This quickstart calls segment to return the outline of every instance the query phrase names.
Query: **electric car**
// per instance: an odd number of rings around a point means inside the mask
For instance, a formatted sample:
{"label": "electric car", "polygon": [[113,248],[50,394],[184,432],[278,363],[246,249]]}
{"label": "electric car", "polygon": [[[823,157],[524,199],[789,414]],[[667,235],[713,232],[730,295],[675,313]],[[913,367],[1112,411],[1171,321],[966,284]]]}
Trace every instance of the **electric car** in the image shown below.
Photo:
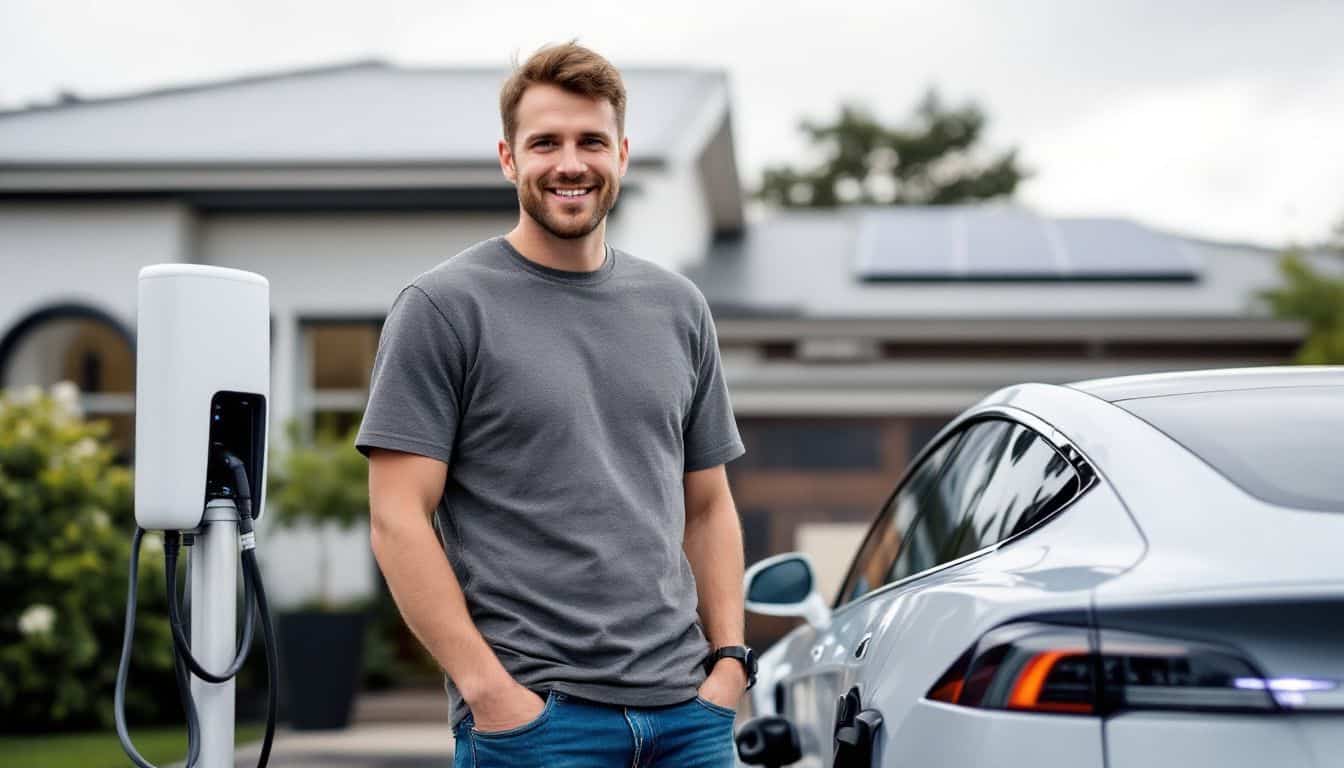
{"label": "electric car", "polygon": [[746,573],[747,610],[807,619],[762,655],[751,704],[758,717],[738,732],[739,755],[751,764],[811,766],[1051,766],[1127,768],[1344,765],[1344,366],[1208,371],[1095,380],[1063,386],[1028,384],[1002,389],[950,422],[912,462],[867,534],[834,601],[818,594],[808,557],[789,553],[758,562]]}

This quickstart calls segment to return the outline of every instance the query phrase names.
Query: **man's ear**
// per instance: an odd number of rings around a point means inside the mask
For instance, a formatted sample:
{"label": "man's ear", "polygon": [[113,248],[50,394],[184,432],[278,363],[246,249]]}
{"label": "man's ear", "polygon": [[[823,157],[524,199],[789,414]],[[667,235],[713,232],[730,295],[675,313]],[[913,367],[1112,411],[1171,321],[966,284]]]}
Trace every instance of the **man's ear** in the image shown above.
{"label": "man's ear", "polygon": [[629,156],[629,148],[628,137],[622,136],[620,142],[619,148],[620,164],[620,177],[624,177],[628,168]]}
{"label": "man's ear", "polygon": [[505,178],[512,184],[517,184],[517,173],[515,161],[511,147],[508,141],[504,139],[500,139],[497,148],[501,170]]}

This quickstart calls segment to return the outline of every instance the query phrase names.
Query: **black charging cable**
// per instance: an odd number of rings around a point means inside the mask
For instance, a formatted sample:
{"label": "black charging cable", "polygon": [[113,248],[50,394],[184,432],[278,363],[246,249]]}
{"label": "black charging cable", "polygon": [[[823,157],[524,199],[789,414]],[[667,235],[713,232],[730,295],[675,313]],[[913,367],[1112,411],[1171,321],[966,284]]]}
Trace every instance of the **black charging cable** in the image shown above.
{"label": "black charging cable", "polygon": [[278,668],[277,645],[264,586],[257,563],[252,500],[245,465],[234,455],[225,450],[218,453],[234,476],[234,499],[239,512],[239,530],[241,555],[245,580],[250,582],[255,593],[256,607],[261,616],[265,644],[268,688],[266,727],[257,768],[263,768],[267,765],[273,741],[278,700]]}
{"label": "black charging cable", "polygon": [[[125,717],[125,692],[129,670],[136,615],[136,599],[138,592],[138,569],[141,546],[145,530],[137,527],[133,536],[130,556],[129,583],[123,643],[114,690],[114,718],[116,731],[124,751],[137,768],[156,768],[137,751],[131,740]],[[174,671],[187,720],[188,738],[188,757],[186,763],[187,768],[195,768],[200,758],[199,716],[191,697],[187,671],[179,655],[174,653]],[[169,594],[169,602],[176,601],[176,595]]]}
{"label": "black charging cable", "polygon": [[[204,669],[191,655],[189,642],[183,629],[176,575],[176,567],[181,544],[180,531],[166,531],[164,549],[170,620],[174,643],[174,671],[187,720],[188,738],[188,755],[185,768],[195,768],[200,758],[200,729],[199,714],[191,697],[188,671],[209,682],[218,683],[231,679],[245,662],[254,634],[254,615],[260,613],[266,656],[268,694],[265,731],[257,768],[266,768],[272,748],[278,704],[278,664],[276,639],[264,587],[257,561],[251,494],[244,464],[228,451],[212,451],[214,457],[227,465],[235,478],[235,503],[239,513],[239,532],[245,596],[243,637],[238,654],[223,675],[215,675]],[[133,746],[125,720],[125,690],[128,677],[136,613],[139,555],[145,530],[138,527],[133,535],[129,574],[129,583],[123,644],[114,691],[114,718],[118,737],[126,754],[138,768],[155,768]]]}
{"label": "black charging cable", "polygon": [[[201,679],[211,683],[222,683],[234,678],[246,662],[254,637],[255,593],[254,574],[244,567],[244,617],[242,634],[235,657],[223,673],[217,674],[209,672],[191,653],[181,610],[178,599],[170,599],[168,609],[175,647],[192,674]],[[164,531],[165,571],[167,590],[170,595],[176,596],[179,590],[177,582],[177,563],[182,542],[178,531]]]}

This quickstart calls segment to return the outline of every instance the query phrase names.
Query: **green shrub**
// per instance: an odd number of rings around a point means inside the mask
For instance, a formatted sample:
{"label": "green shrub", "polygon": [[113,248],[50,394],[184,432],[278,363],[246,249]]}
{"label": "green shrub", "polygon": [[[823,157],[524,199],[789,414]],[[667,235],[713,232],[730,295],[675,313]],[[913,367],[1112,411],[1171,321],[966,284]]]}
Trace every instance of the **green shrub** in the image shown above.
{"label": "green shrub", "polygon": [[[68,383],[55,386],[49,395],[35,389],[0,392],[0,714],[0,729],[8,731],[51,730],[111,724],[114,680],[122,642],[130,542],[135,527],[131,471],[114,465],[105,422],[87,422],[78,414],[78,392]],[[140,566],[139,610],[127,701],[128,718],[133,722],[159,722],[180,710],[172,670],[171,636],[166,614],[161,537],[147,534]]]}

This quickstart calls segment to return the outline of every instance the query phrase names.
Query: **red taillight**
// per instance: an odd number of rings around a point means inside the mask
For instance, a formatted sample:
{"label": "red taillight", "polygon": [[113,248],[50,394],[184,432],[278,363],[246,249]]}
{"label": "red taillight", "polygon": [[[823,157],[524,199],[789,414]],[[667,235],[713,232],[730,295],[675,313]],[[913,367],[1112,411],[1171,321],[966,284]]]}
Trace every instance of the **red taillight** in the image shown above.
{"label": "red taillight", "polygon": [[972,659],[972,649],[963,654],[944,674],[933,686],[926,698],[947,703],[956,703],[961,695],[966,672]]}
{"label": "red taillight", "polygon": [[987,634],[976,647],[962,656],[927,693],[929,699],[969,707],[1044,713],[1092,715],[1127,709],[1274,711],[1277,703],[1269,691],[1245,683],[1262,678],[1252,665],[1234,652],[1210,645],[1106,629],[1095,633],[1085,628],[1030,622],[1005,625]]}
{"label": "red taillight", "polygon": [[1090,655],[1086,649],[1049,650],[1037,654],[1030,659],[1014,681],[1008,699],[1008,705],[1011,709],[1082,714],[1091,714],[1094,708],[1090,701],[1075,702],[1052,700],[1046,691],[1046,684],[1052,675],[1058,676],[1059,671],[1070,665],[1082,667],[1090,663]]}

